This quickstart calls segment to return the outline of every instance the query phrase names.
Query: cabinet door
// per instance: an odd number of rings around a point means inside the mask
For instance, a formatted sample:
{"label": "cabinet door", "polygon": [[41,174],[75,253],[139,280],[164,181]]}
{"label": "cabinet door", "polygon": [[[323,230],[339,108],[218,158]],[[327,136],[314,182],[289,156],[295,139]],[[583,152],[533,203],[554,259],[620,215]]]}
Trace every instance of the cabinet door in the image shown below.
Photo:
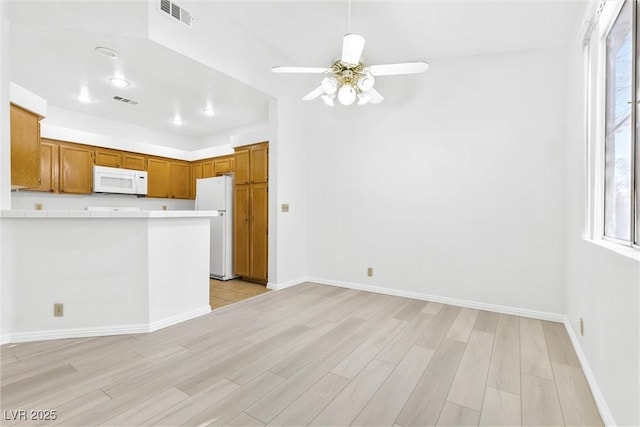
{"label": "cabinet door", "polygon": [[171,162],[170,176],[171,182],[170,188],[171,190],[171,198],[190,199],[190,168],[188,163],[184,162],[174,162]]}
{"label": "cabinet door", "polygon": [[66,193],[83,194],[88,194],[92,192],[93,152],[93,147],[65,143],[60,145],[59,152],[59,178],[60,192]]}
{"label": "cabinet door", "polygon": [[268,253],[268,198],[267,183],[253,184],[250,187],[250,206],[251,210],[250,227],[250,240],[251,244],[250,263],[250,277],[256,279],[263,281],[267,281]]}
{"label": "cabinet door", "polygon": [[266,145],[254,146],[250,151],[250,179],[251,183],[266,183],[268,180],[268,146]]}
{"label": "cabinet door", "polygon": [[229,158],[222,158],[224,159],[219,159],[215,160],[215,172],[216,176],[227,174],[231,172],[231,159]]}
{"label": "cabinet door", "polygon": [[235,184],[244,184],[249,183],[249,168],[250,162],[249,149],[240,149],[235,151],[234,158],[235,167],[234,174],[234,178]]}
{"label": "cabinet door", "polygon": [[208,178],[216,176],[215,175],[215,168],[213,159],[203,160],[202,165],[203,169],[203,173],[202,177],[204,178]]}
{"label": "cabinet door", "polygon": [[233,238],[234,274],[245,277],[250,276],[250,246],[249,221],[250,209],[249,196],[250,198],[249,186],[244,185],[242,186],[234,186],[234,199]]}
{"label": "cabinet door", "polygon": [[195,200],[196,192],[196,180],[202,178],[203,178],[203,164],[200,162],[196,163],[191,164],[191,198]]}
{"label": "cabinet door", "polygon": [[42,139],[40,145],[40,184],[38,187],[30,189],[35,191],[58,192],[58,177],[59,147],[57,143]]}
{"label": "cabinet door", "polygon": [[149,158],[147,162],[148,172],[148,197],[168,198],[170,193],[170,161],[162,159]]}
{"label": "cabinet door", "polygon": [[142,171],[146,170],[146,156],[140,154],[128,153],[124,152],[123,155],[123,167],[127,169],[140,170]]}
{"label": "cabinet door", "polygon": [[13,188],[38,187],[40,183],[40,141],[39,116],[15,105],[11,104],[10,109],[11,155],[11,184]]}
{"label": "cabinet door", "polygon": [[94,161],[96,165],[110,167],[122,167],[122,153],[118,151],[102,148],[96,148]]}

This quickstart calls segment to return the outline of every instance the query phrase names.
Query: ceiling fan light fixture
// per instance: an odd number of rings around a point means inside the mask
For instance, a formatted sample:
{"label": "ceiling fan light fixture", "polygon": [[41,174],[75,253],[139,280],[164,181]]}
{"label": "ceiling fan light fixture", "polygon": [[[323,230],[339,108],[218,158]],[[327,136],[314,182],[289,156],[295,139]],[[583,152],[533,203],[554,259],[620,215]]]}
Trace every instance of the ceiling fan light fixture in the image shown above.
{"label": "ceiling fan light fixture", "polygon": [[172,123],[176,126],[181,126],[183,123],[181,117],[179,115],[175,115],[173,121],[172,119]]}
{"label": "ceiling fan light fixture", "polygon": [[371,99],[371,95],[367,94],[369,93],[360,92],[362,93],[358,93],[357,98],[358,96],[358,105],[364,105],[368,103]]}
{"label": "ceiling fan light fixture", "polygon": [[356,98],[356,90],[352,85],[346,84],[339,89],[338,94],[338,99],[341,104],[347,106],[353,104]]}
{"label": "ceiling fan light fixture", "polygon": [[333,77],[326,77],[322,80],[321,85],[322,89],[327,95],[331,95],[335,94],[338,89],[338,84],[337,80]]}
{"label": "ceiling fan light fixture", "polygon": [[358,78],[360,79],[358,79],[357,83],[358,87],[361,91],[366,92],[372,89],[374,85],[375,81],[374,77],[368,73],[367,73]]}
{"label": "ceiling fan light fixture", "polygon": [[321,98],[327,106],[334,106],[334,101],[335,95],[331,95],[323,94],[321,97]]}

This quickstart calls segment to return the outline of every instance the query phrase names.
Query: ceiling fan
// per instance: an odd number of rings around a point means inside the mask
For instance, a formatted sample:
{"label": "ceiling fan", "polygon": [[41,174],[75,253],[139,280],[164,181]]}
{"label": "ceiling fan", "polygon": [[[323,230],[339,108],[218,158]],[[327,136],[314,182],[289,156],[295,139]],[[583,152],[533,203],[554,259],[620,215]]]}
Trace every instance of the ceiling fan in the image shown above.
{"label": "ceiling fan", "polygon": [[381,76],[397,75],[421,73],[427,71],[429,65],[423,61],[404,63],[373,65],[363,65],[361,56],[365,43],[365,38],[357,34],[349,33],[344,36],[341,57],[328,68],[318,67],[301,67],[279,66],[273,67],[271,71],[277,73],[299,73],[326,74],[319,87],[315,89],[301,99],[308,101],[321,97],[326,105],[333,106],[336,95],[341,105],[352,105],[358,99],[357,105],[364,105],[368,103],[375,104],[382,102],[384,98],[374,87],[375,78]]}

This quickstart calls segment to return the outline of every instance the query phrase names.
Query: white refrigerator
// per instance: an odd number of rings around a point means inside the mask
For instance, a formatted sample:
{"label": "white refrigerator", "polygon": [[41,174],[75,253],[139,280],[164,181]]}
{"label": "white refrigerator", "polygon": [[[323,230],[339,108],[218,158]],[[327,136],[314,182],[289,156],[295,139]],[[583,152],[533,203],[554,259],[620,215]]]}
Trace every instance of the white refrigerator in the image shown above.
{"label": "white refrigerator", "polygon": [[211,218],[210,233],[210,277],[221,280],[227,280],[235,278],[233,273],[233,179],[230,175],[196,180],[196,191],[195,210],[217,211],[218,215]]}

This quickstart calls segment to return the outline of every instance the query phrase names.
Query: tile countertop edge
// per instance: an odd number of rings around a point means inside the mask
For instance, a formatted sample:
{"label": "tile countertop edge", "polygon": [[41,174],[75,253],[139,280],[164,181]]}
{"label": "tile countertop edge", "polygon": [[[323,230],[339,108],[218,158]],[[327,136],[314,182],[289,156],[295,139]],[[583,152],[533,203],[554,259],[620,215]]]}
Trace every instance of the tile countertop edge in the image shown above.
{"label": "tile countertop edge", "polygon": [[3,210],[1,217],[4,219],[19,218],[17,219],[46,218],[143,218],[188,218],[211,217],[219,216],[218,211],[190,211],[186,210],[182,211],[175,210],[163,211],[98,211],[76,210],[43,210],[39,211],[33,210]]}

